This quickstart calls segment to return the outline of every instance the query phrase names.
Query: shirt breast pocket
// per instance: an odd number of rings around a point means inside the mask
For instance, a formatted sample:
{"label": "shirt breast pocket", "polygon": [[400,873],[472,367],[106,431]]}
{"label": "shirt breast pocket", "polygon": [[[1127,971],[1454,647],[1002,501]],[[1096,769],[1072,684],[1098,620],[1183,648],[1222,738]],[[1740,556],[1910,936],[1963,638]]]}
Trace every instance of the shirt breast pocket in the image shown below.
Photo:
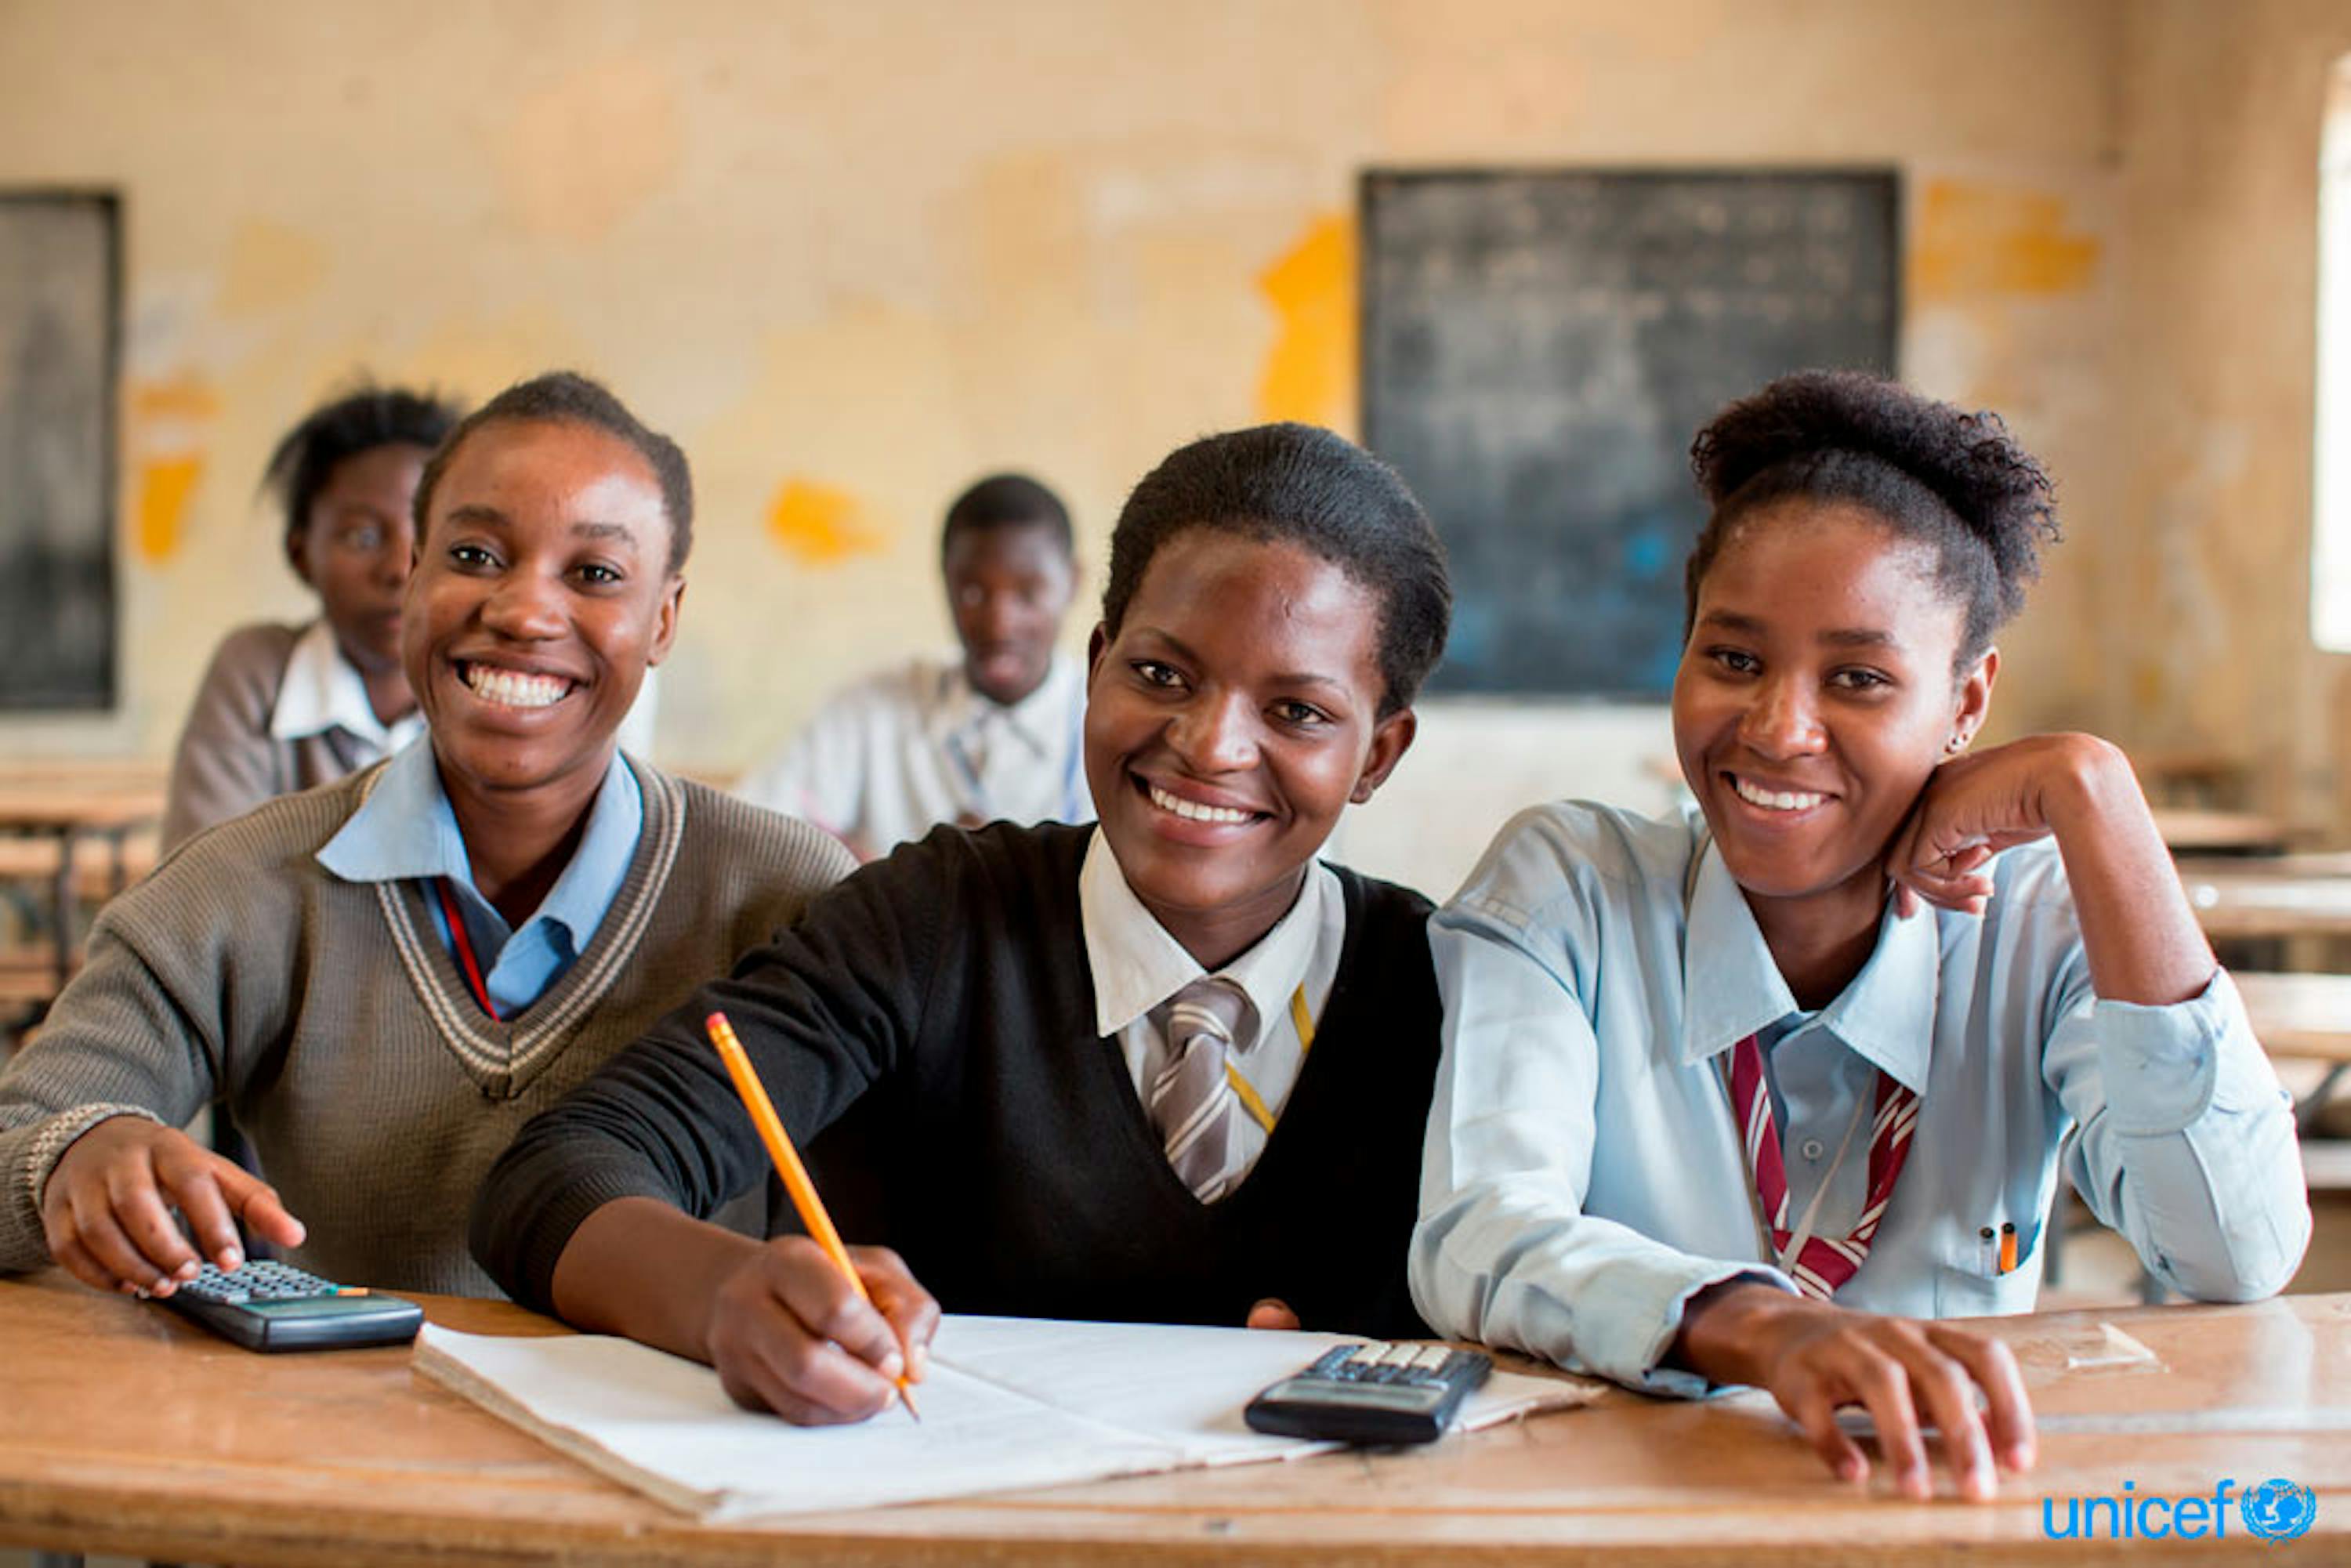
{"label": "shirt breast pocket", "polygon": [[1955,1225],[1938,1239],[1934,1311],[1937,1318],[2011,1315],[2033,1310],[2042,1266],[2040,1244],[2043,1223],[2030,1213],[2012,1218],[2001,1215],[1972,1229]]}

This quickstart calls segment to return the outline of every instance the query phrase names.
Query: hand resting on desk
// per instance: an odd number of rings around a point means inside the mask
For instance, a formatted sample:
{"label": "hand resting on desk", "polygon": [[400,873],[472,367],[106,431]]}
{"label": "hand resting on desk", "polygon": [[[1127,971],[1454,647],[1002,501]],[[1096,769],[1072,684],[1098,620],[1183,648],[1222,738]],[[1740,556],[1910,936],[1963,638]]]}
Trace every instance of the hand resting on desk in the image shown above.
{"label": "hand resting on desk", "polygon": [[243,1262],[237,1218],[271,1243],[292,1248],[307,1234],[270,1186],[181,1133],[136,1115],[116,1115],[99,1123],[74,1141],[55,1166],[42,1195],[41,1214],[50,1258],[78,1279],[98,1289],[168,1296],[180,1283],[195,1276],[203,1260],[172,1217],[174,1207],[185,1217],[206,1257],[225,1270]]}
{"label": "hand resting on desk", "polygon": [[1957,1325],[1861,1312],[1793,1295],[1773,1286],[1733,1281],[1702,1292],[1688,1303],[1674,1352],[1675,1363],[1716,1382],[1764,1387],[1807,1436],[1824,1462],[1843,1479],[1858,1482],[1868,1476],[1867,1458],[1836,1421],[1837,1408],[1856,1404],[1867,1408],[1897,1487],[1909,1497],[1925,1500],[1934,1490],[1922,1430],[1928,1420],[1940,1430],[1946,1462],[1962,1496],[1980,1501],[1996,1494],[1995,1465],[2021,1474],[2035,1461],[2035,1427],[2020,1370],[2007,1344]]}

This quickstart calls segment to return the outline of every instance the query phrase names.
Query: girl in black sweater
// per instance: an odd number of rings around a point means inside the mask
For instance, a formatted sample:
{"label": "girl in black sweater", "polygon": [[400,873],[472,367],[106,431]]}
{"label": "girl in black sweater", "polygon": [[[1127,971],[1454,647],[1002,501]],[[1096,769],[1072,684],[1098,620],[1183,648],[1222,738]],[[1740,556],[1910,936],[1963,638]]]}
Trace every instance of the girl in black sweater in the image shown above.
{"label": "girl in black sweater", "polygon": [[[1328,431],[1279,424],[1211,437],[1176,451],[1134,489],[1115,528],[1102,620],[1092,635],[1083,756],[1100,828],[991,826],[973,833],[944,829],[859,872],[524,1132],[486,1184],[474,1220],[475,1255],[518,1301],[712,1363],[735,1397],[807,1422],[864,1418],[888,1403],[902,1370],[917,1376],[939,1312],[1327,1328],[1391,1336],[1421,1332],[1404,1279],[1440,1015],[1419,895],[1315,860],[1346,803],[1369,800],[1412,743],[1414,694],[1441,652],[1451,603],[1442,552],[1424,513],[1395,474]],[[697,1218],[767,1176],[767,1158],[701,1027],[724,1009],[852,1233],[887,1239],[896,1249],[855,1249],[870,1307],[804,1237],[753,1243]]]}

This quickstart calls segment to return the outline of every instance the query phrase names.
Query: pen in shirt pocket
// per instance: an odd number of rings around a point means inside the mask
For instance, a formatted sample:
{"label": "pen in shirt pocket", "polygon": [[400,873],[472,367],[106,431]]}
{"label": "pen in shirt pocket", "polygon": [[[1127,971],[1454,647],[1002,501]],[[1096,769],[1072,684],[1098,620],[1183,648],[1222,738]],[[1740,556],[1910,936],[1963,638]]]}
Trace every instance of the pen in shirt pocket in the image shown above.
{"label": "pen in shirt pocket", "polygon": [[1996,1228],[1989,1224],[1980,1228],[1978,1235],[1978,1269],[1981,1277],[1997,1280],[2015,1271],[2021,1265],[2022,1242],[2013,1223],[2004,1221]]}

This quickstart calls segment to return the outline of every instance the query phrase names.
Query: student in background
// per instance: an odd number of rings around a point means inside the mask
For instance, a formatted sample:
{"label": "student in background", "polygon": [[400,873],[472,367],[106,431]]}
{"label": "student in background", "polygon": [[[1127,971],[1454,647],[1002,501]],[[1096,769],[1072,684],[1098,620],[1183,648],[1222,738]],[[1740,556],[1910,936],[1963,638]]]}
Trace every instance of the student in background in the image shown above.
{"label": "student in background", "polygon": [[[419,551],[402,622],[402,666],[430,733],[387,761],[332,785],[275,800],[190,841],[99,915],[85,968],[59,997],[38,1038],[0,1070],[0,1270],[58,1263],[93,1287],[167,1294],[207,1260],[235,1266],[240,1221],[302,1267],[346,1281],[472,1295],[493,1290],[465,1251],[465,1216],[484,1172],[517,1129],[743,949],[767,938],[852,863],[839,845],[812,827],[674,779],[617,752],[615,732],[674,636],[692,523],[691,482],[684,455],[591,381],[554,373],[511,388],[460,424],[423,468],[414,502]],[[175,1131],[213,1102],[224,1103],[275,1188]],[[737,1218],[764,1234],[764,1213]]]}
{"label": "student in background", "polygon": [[415,542],[409,512],[426,460],[458,419],[456,409],[430,395],[396,388],[364,387],[313,411],[280,441],[266,467],[265,485],[284,505],[287,562],[320,601],[319,617],[299,627],[262,622],[241,627],[224,639],[203,679],[174,753],[162,837],[166,850],[216,822],[242,815],[270,798],[329,782],[385,758],[415,737],[423,725],[399,659],[399,614]]}
{"label": "student in background", "polygon": [[1678,753],[1703,819],[1653,821],[1583,802],[1534,808],[1508,825],[1431,931],[1447,1018],[1412,1266],[1416,1298],[1434,1325],[1667,1394],[1735,1382],[1768,1387],[1838,1475],[1859,1480],[1869,1465],[1834,1412],[1865,1405],[1897,1488],[1917,1498],[1932,1490],[1921,1426],[1936,1424],[1959,1490],[1979,1499],[2034,1458],[2032,1416],[2014,1359],[1999,1341],[1933,1319],[2031,1310],[2060,1169],[2165,1287],[2204,1300],[2249,1301],[2283,1287],[2310,1234],[2291,1113],[2228,977],[2215,967],[2123,753],[2087,735],[2040,735],[1972,753],[2001,663],[1991,634],[2018,607],[2054,517],[2043,469],[1999,424],[1856,373],[1792,375],[1729,407],[1697,438],[1695,466],[1713,509],[1688,564],[1687,637],[1672,702]]}
{"label": "student in background", "polygon": [[962,494],[948,509],[941,540],[942,570],[962,653],[956,660],[924,657],[870,675],[830,699],[789,746],[744,777],[737,791],[756,803],[809,818],[841,837],[862,859],[872,859],[943,822],[973,828],[992,821],[1082,822],[1092,814],[1081,769],[1079,736],[1085,696],[1084,672],[1055,645],[1075,587],[1071,527],[1066,509],[1051,490],[1026,476],[1008,473],[984,479]]}
{"label": "student in background", "polygon": [[[1279,424],[1211,437],[1176,451],[1137,486],[1116,525],[1102,621],[1092,636],[1083,753],[1099,825],[941,829],[860,871],[525,1132],[486,1182],[475,1219],[475,1253],[518,1300],[715,1364],[734,1396],[804,1422],[862,1418],[882,1407],[909,1355],[916,1371],[938,1309],[1018,1315],[1417,1332],[1403,1275],[1437,1026],[1423,898],[1316,858],[1344,805],[1371,798],[1413,739],[1413,696],[1441,650],[1450,598],[1441,550],[1420,507],[1392,471],[1328,431]],[[871,1307],[805,1237],[750,1243],[695,1218],[766,1179],[767,1157],[703,1028],[713,1009],[728,1014],[797,1143],[867,1109],[893,1252],[858,1250]]]}

